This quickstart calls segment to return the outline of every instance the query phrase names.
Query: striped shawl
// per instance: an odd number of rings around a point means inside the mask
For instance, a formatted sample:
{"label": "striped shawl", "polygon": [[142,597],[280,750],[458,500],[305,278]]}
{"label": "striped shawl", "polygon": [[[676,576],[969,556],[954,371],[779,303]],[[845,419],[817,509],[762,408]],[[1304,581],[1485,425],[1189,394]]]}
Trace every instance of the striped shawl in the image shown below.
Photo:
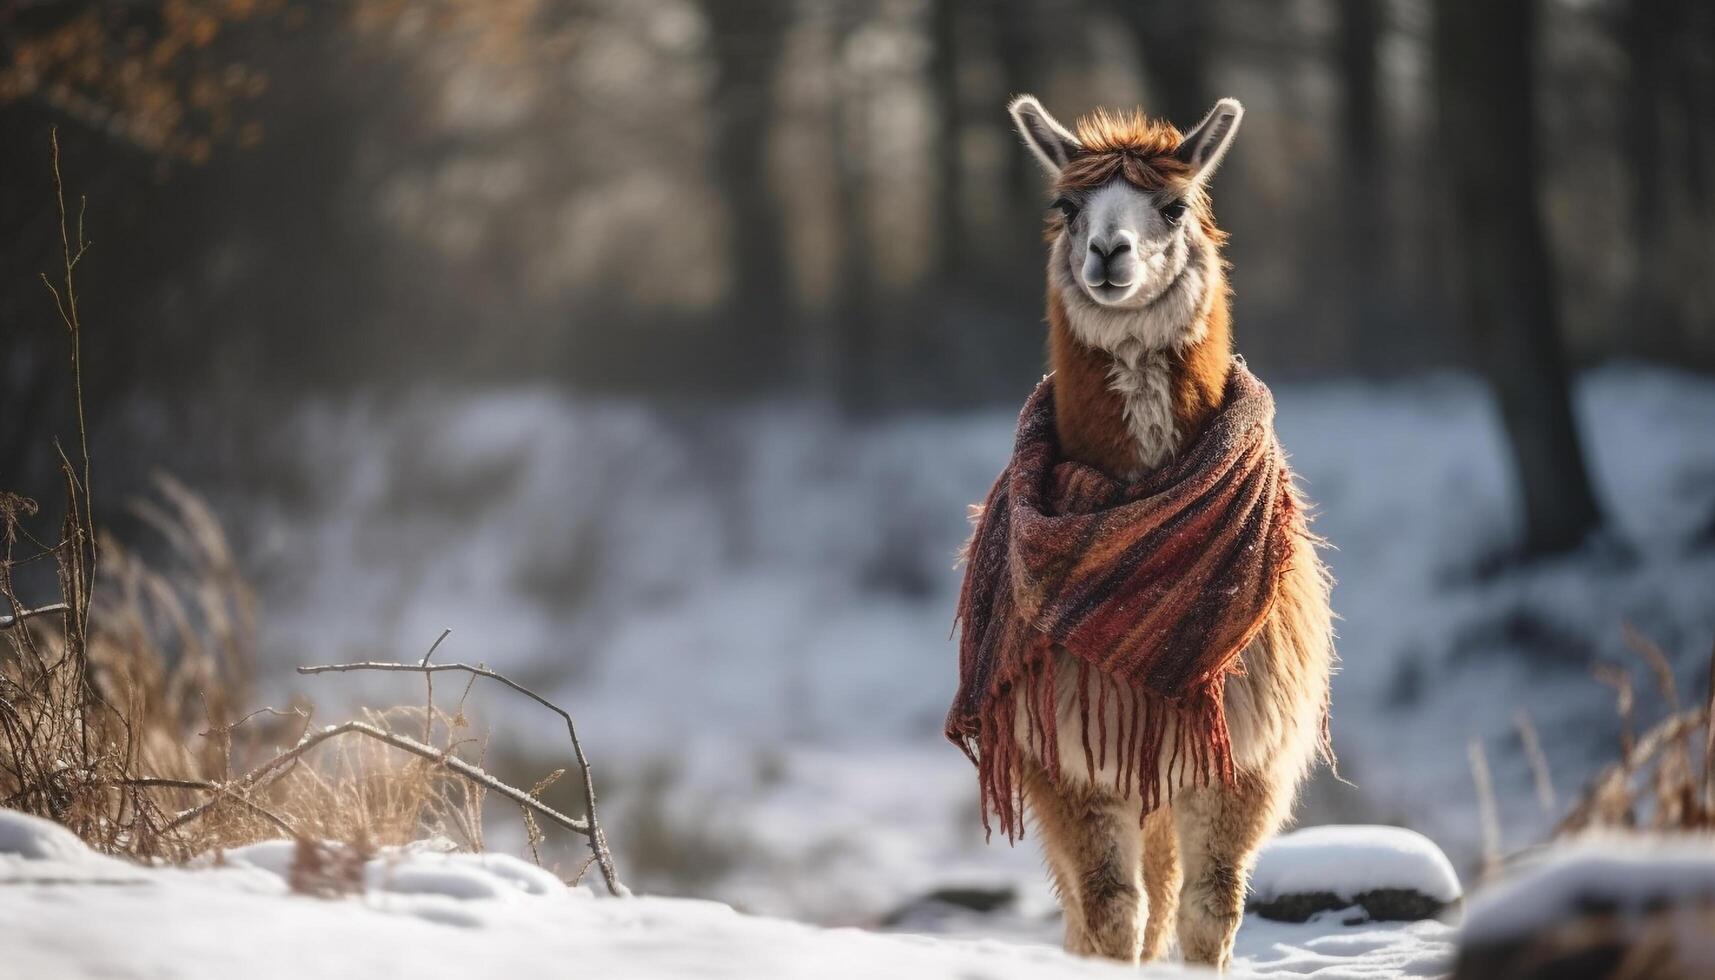
{"label": "striped shawl", "polygon": [[1116,745],[1115,791],[1139,791],[1147,812],[1167,800],[1175,787],[1233,780],[1233,764],[1222,700],[1223,686],[1273,607],[1295,532],[1304,533],[1285,459],[1273,430],[1274,404],[1268,388],[1236,358],[1222,408],[1195,442],[1170,463],[1136,483],[1123,484],[1084,464],[1059,458],[1052,375],[1041,382],[1021,412],[1013,455],[976,517],[957,614],[960,625],[960,683],[945,730],[978,767],[985,831],[992,814],[1010,840],[1022,836],[1022,791],[1017,768],[1020,737],[1026,740],[1052,781],[1061,778],[1053,650],[1063,648],[1077,663],[1081,743],[1089,777],[1108,771],[1107,746]]}

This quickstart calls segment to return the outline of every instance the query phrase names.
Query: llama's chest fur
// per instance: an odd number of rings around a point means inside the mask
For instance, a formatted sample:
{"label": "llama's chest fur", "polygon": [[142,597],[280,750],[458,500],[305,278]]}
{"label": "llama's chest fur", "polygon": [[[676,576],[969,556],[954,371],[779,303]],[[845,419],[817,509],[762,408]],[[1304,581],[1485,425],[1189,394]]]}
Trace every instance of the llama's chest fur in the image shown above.
{"label": "llama's chest fur", "polygon": [[1067,330],[1080,344],[1110,360],[1106,372],[1106,385],[1118,398],[1118,409],[1136,459],[1130,470],[1112,474],[1123,480],[1134,481],[1173,459],[1185,434],[1175,414],[1175,372],[1182,369],[1183,352],[1205,340],[1209,330],[1208,299],[1220,273],[1213,252],[1201,235],[1188,235],[1173,257],[1173,278],[1160,293],[1138,308],[1103,308],[1085,296],[1072,275],[1063,235],[1054,245],[1049,278],[1050,289],[1058,292]]}
{"label": "llama's chest fur", "polygon": [[1136,442],[1138,471],[1121,475],[1123,479],[1133,480],[1167,462],[1179,449],[1179,435],[1173,411],[1172,367],[1167,351],[1148,348],[1138,341],[1119,345],[1113,352],[1113,364],[1109,374],[1109,387],[1120,397],[1127,430]]}

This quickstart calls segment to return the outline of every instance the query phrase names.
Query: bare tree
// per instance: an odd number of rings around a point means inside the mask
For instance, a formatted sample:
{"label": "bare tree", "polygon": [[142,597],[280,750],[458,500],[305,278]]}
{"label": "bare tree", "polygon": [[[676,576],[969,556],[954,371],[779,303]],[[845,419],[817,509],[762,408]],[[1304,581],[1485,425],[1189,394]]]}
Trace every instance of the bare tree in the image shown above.
{"label": "bare tree", "polygon": [[769,171],[769,147],[775,108],[774,90],[792,6],[784,0],[710,0],[702,7],[709,26],[718,76],[713,97],[714,129],[713,166],[728,209],[728,257],[731,281],[726,304],[732,342],[743,346],[734,363],[746,365],[749,371],[767,376],[789,361],[791,337],[788,320],[792,313],[784,238],[787,208]]}
{"label": "bare tree", "polygon": [[1113,9],[1127,25],[1141,57],[1150,88],[1159,103],[1146,107],[1154,115],[1163,116],[1185,130],[1195,125],[1214,101],[1210,91],[1209,68],[1212,33],[1213,4],[1164,0],[1114,0]]}
{"label": "bare tree", "polygon": [[[854,70],[843,50],[833,66],[829,96],[828,127],[835,154],[835,201],[839,255],[835,312],[834,376],[841,407],[851,415],[864,415],[874,410],[878,399],[876,363],[882,352],[874,291],[875,279],[868,214],[870,170],[865,124],[870,93],[862,70]],[[841,4],[835,19],[836,38],[850,38],[861,27],[868,7],[849,0]]]}
{"label": "bare tree", "polygon": [[[1042,12],[1040,0],[998,0],[993,23],[997,61],[1007,98],[1026,92],[1038,92],[1046,78]],[[1042,202],[1042,185],[1039,171],[1026,153],[1005,153],[1002,161],[1005,192],[1010,203],[1029,202],[1032,211]],[[998,125],[1003,114],[996,112]]]}
{"label": "bare tree", "polygon": [[1707,318],[1712,306],[1707,278],[1696,273],[1712,260],[1705,230],[1712,215],[1711,169],[1715,163],[1715,63],[1708,54],[1715,41],[1715,8],[1696,0],[1633,0],[1625,6],[1619,32],[1630,62],[1626,91],[1625,155],[1633,178],[1632,216],[1638,251],[1638,275],[1630,302],[1640,340],[1657,356],[1683,355],[1689,330]]}
{"label": "bare tree", "polygon": [[1600,522],[1573,414],[1565,355],[1559,329],[1551,256],[1536,198],[1537,152],[1533,75],[1534,2],[1491,3],[1487,0],[1436,0],[1434,18],[1434,64],[1440,143],[1447,180],[1449,218],[1458,232],[1449,236],[1465,314],[1479,361],[1497,397],[1524,503],[1524,552],[1538,556],[1578,545]]}
{"label": "bare tree", "polygon": [[1383,0],[1340,0],[1336,58],[1340,81],[1340,139],[1344,184],[1341,190],[1345,264],[1350,276],[1338,285],[1346,302],[1344,331],[1359,364],[1372,370],[1381,366],[1388,352],[1382,348],[1388,336],[1379,328],[1392,307],[1397,309],[1400,291],[1392,276],[1390,202],[1386,186],[1385,135],[1382,124],[1377,53],[1383,26]]}
{"label": "bare tree", "polygon": [[964,248],[963,163],[962,140],[964,116],[960,94],[959,23],[957,0],[933,0],[930,11],[929,30],[932,49],[931,78],[939,118],[936,136],[936,200],[941,211],[938,222],[938,272],[942,284],[962,280]]}

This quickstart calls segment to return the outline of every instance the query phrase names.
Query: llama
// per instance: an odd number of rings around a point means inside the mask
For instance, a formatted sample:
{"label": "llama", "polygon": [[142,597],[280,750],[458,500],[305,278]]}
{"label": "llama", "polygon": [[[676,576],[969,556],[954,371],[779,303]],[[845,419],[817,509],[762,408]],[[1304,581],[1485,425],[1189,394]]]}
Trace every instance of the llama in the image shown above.
{"label": "llama", "polygon": [[[1206,185],[1236,135],[1243,108],[1225,98],[1189,134],[1140,115],[1099,112],[1080,121],[1074,136],[1027,94],[1009,106],[1017,128],[1050,177],[1055,198],[1048,219],[1047,315],[1053,437],[1059,456],[1132,486],[1193,453],[1201,435],[1212,434],[1242,377],[1263,395],[1275,482],[1268,486],[1281,559],[1253,581],[1272,583],[1211,689],[1212,712],[1193,717],[1181,703],[1129,692],[1131,711],[1108,706],[1113,684],[1064,647],[1051,630],[1027,631],[1043,654],[1027,687],[994,683],[986,668],[970,687],[991,698],[984,723],[1003,733],[979,743],[975,727],[960,728],[957,700],[947,730],[983,768],[985,820],[994,801],[1009,837],[1021,832],[1009,812],[1014,794],[1034,821],[1064,913],[1067,951],[1131,962],[1162,957],[1175,936],[1185,961],[1226,969],[1241,918],[1247,879],[1260,845],[1286,820],[1299,785],[1318,753],[1328,755],[1326,716],[1334,654],[1329,580],[1272,431],[1272,400],[1232,353],[1229,287]],[[1210,728],[1213,748],[1184,738],[1198,723]],[[980,517],[971,560],[977,569],[984,532]],[[961,598],[962,626],[968,636],[974,624]],[[1136,572],[1123,564],[1105,582]],[[1016,570],[1010,556],[989,563]]]}

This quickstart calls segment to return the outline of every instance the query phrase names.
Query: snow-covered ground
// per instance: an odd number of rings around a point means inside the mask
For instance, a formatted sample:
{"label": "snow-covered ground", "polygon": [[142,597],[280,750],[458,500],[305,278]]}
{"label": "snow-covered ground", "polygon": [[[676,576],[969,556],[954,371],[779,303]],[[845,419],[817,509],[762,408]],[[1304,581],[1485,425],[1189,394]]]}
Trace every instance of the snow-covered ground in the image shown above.
{"label": "snow-covered ground", "polygon": [[[640,978],[869,978],[884,976],[1047,980],[1139,976],[1184,977],[1200,973],[1170,964],[1137,971],[1067,957],[1050,946],[1017,937],[966,939],[831,929],[741,914],[714,902],[654,897],[603,899],[509,855],[448,855],[425,847],[386,854],[367,863],[362,893],[325,900],[290,893],[286,880],[293,844],[273,841],[230,852],[218,865],[194,869],[146,869],[90,853],[66,830],[45,821],[0,809],[0,959],[6,976],[53,980],[173,977],[177,980],[300,978],[586,976]],[[1434,975],[1448,963],[1450,929],[1435,923],[1333,930],[1321,923],[1286,926],[1249,919],[1243,928],[1237,975],[1338,976],[1352,978]]]}
{"label": "snow-covered ground", "polygon": [[[315,405],[282,422],[259,453],[258,477],[246,491],[199,480],[247,542],[246,561],[260,584],[273,695],[301,689],[322,704],[325,721],[354,689],[354,678],[300,680],[287,673],[295,663],[416,656],[447,626],[456,630],[437,658],[481,660],[547,689],[576,713],[608,804],[606,822],[628,875],[642,890],[716,898],[744,909],[834,925],[871,925],[936,888],[974,885],[1011,895],[1002,912],[966,925],[995,936],[1006,922],[1044,922],[1053,912],[1033,847],[983,846],[968,762],[939,736],[956,669],[949,631],[965,506],[982,495],[1010,449],[1011,411],[892,420],[854,429],[804,405],[709,411],[576,399],[548,392],[460,393],[438,389],[400,402],[355,400]],[[1698,691],[1715,625],[1715,384],[1685,374],[1610,367],[1581,382],[1578,405],[1601,497],[1621,542],[1524,571],[1483,572],[1518,524],[1492,402],[1476,382],[1451,375],[1401,383],[1279,386],[1279,429],[1331,538],[1344,667],[1335,684],[1334,734],[1348,786],[1323,778],[1307,790],[1302,819],[1393,823],[1423,832],[1468,870],[1479,834],[1466,740],[1481,739],[1494,770],[1506,845],[1532,842],[1548,822],[1537,804],[1512,717],[1524,709],[1540,731],[1562,805],[1615,743],[1611,694],[1588,677],[1593,658],[1636,664],[1620,633],[1628,619],[1675,657],[1684,691]],[[477,691],[470,709],[495,730],[494,753],[529,780],[561,764],[563,732],[495,692]],[[377,678],[360,688],[373,701],[411,700],[421,692],[404,678]],[[1655,711],[1640,672],[1641,712]]]}

